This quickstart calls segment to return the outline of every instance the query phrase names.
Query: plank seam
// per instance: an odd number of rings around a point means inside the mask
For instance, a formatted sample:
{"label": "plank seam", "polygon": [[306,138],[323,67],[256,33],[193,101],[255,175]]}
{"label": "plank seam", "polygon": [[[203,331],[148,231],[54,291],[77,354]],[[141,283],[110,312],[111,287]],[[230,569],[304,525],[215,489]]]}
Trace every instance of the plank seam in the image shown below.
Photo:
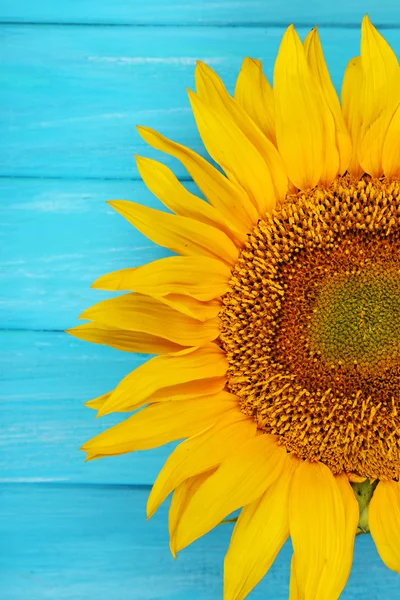
{"label": "plank seam", "polygon": [[[61,27],[92,27],[115,28],[219,28],[230,29],[245,28],[259,29],[272,28],[286,28],[290,22],[290,20],[282,22],[249,22],[237,23],[227,22],[223,23],[215,22],[159,23],[116,23],[89,22],[83,23],[79,22],[37,21],[0,20],[0,26],[38,26]],[[360,26],[359,21],[353,23],[333,22],[324,22],[318,21],[318,28],[347,29],[355,29],[359,30]],[[400,29],[400,23],[373,23],[377,29],[393,30]],[[295,20],[296,27],[315,27],[315,22]]]}
{"label": "plank seam", "polygon": [[[86,176],[50,176],[42,175],[38,176],[32,175],[22,175],[0,174],[0,180],[23,180],[64,181],[102,181],[125,182],[141,182],[143,181],[139,176],[135,177],[116,177]],[[193,182],[192,178],[188,176],[178,176],[179,181],[184,182]]]}
{"label": "plank seam", "polygon": [[7,333],[29,332],[42,333],[65,333],[65,329],[54,329],[32,328],[12,328],[0,327],[0,332]]}
{"label": "plank seam", "polygon": [[8,480],[3,482],[0,478],[0,487],[8,487],[25,486],[45,488],[64,488],[97,489],[126,490],[136,491],[143,490],[149,490],[152,488],[152,484],[135,484],[113,483],[98,483],[76,482],[38,481],[33,482],[28,480],[12,481]]}

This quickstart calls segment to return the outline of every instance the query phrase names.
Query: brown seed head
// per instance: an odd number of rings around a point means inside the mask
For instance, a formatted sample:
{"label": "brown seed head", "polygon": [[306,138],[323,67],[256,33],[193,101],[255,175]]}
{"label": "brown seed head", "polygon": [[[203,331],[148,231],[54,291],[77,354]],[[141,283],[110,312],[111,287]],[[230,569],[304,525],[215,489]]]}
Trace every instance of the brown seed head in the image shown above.
{"label": "brown seed head", "polygon": [[336,180],[330,187],[292,196],[272,214],[259,221],[242,252],[232,274],[229,291],[223,298],[221,343],[229,360],[228,389],[240,397],[242,412],[253,416],[263,431],[280,436],[281,444],[302,458],[325,463],[335,474],[345,472],[369,478],[398,478],[400,466],[400,183],[383,180],[371,182],[368,178],[358,181],[346,176]]}

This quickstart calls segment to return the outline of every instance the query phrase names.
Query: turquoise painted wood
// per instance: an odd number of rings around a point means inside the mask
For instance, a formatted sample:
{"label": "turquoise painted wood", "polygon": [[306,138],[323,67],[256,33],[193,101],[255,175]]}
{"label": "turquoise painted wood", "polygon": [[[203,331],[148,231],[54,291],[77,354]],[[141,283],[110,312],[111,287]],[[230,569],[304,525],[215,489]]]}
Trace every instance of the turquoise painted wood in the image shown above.
{"label": "turquoise painted wood", "polygon": [[[166,507],[147,524],[144,511],[147,492],[171,447],[86,464],[78,448],[84,441],[120,419],[118,415],[98,420],[82,402],[111,389],[145,358],[68,338],[62,330],[75,324],[77,315],[86,307],[108,295],[89,288],[91,281],[105,272],[146,262],[169,254],[142,237],[104,203],[108,198],[132,199],[157,208],[159,204],[139,181],[132,153],[162,157],[144,145],[135,130],[136,123],[148,125],[204,154],[189,108],[185,88],[193,86],[193,67],[199,58],[214,66],[232,90],[244,54],[263,59],[269,78],[283,29],[294,21],[304,36],[308,27],[318,23],[335,86],[339,89],[346,61],[358,52],[360,19],[365,12],[385,28],[385,36],[400,55],[400,4],[392,0],[325,3],[319,0],[191,0],[113,0],[65,0],[61,3],[48,0],[0,0],[0,246],[1,250],[0,289],[0,597],[5,600],[151,600],[214,600],[222,597],[222,558],[229,542],[230,526],[222,526],[184,552],[175,563],[168,553]],[[344,600],[361,598],[400,600],[399,579],[381,564],[370,537],[357,538],[354,566]],[[286,545],[269,575],[250,598],[280,600],[287,598],[290,546]],[[193,192],[195,189],[184,171],[175,161],[164,159]]]}
{"label": "turquoise painted wood", "polygon": [[[257,28],[237,27],[226,29],[215,27],[166,27],[153,29],[113,27],[12,26],[3,25],[0,52],[2,93],[0,97],[0,126],[3,134],[0,140],[0,175],[24,177],[103,178],[138,178],[132,155],[161,156],[146,146],[134,129],[137,124],[150,126],[204,154],[190,109],[185,88],[193,86],[193,72],[196,59],[200,58],[215,66],[231,91],[244,55],[262,59],[268,76],[272,77],[273,65],[284,27]],[[320,31],[325,52],[335,86],[340,87],[344,69],[349,59],[359,53],[359,30],[328,28]],[[397,29],[388,29],[384,35],[400,55],[400,37]],[[181,166],[176,165],[177,175],[187,175]],[[304,36],[309,29],[300,27],[299,32]],[[171,166],[173,160],[166,157],[165,162]]]}
{"label": "turquoise painted wood", "polygon": [[339,2],[328,4],[321,0],[289,0],[282,2],[271,0],[150,0],[141,3],[136,0],[116,0],[109,2],[102,0],[66,0],[62,2],[43,0],[36,2],[29,0],[0,0],[0,19],[6,22],[79,23],[137,25],[170,25],[179,24],[185,26],[200,25],[210,25],[227,26],[249,24],[256,26],[267,24],[293,22],[297,24],[334,24],[340,27],[357,25],[364,14],[369,13],[376,23],[389,25],[400,24],[400,5],[392,0],[383,0],[378,3],[374,0],[354,0],[350,3]]}
{"label": "turquoise painted wood", "polygon": [[[35,600],[112,600],[210,600],[222,598],[222,574],[223,556],[228,546],[232,525],[221,526],[179,554],[175,562],[168,551],[167,514],[165,506],[148,522],[145,521],[144,508],[148,490],[130,486],[21,485],[2,485],[1,502],[0,540],[7,550],[0,563],[2,598],[12,600],[31,598]],[[353,572],[341,600],[399,600],[398,576],[384,567],[369,539],[365,537],[357,538]],[[287,542],[268,575],[250,595],[249,600],[287,600],[291,546]]]}
{"label": "turquoise painted wood", "polygon": [[[5,178],[0,180],[0,232],[2,248],[1,300],[2,304],[0,327],[11,329],[24,328],[62,330],[75,325],[77,317],[88,306],[107,297],[107,293],[90,289],[91,283],[103,273],[131,266],[137,266],[172,253],[153,244],[130,225],[105,202],[109,199],[131,199],[155,208],[162,208],[161,203],[138,181],[120,180],[56,179],[19,179]],[[191,190],[195,192],[195,185],[186,183]]]}
{"label": "turquoise painted wood", "polygon": [[83,442],[120,420],[119,415],[95,419],[96,412],[84,406],[83,402],[113,389],[119,380],[141,363],[145,357],[83,342],[59,332],[22,330],[1,332],[0,364],[2,383],[0,394],[0,482],[35,481],[97,483],[120,483],[151,484],[161,467],[171,447],[165,447],[149,452],[140,452],[111,459],[84,462],[84,454],[78,450]]}

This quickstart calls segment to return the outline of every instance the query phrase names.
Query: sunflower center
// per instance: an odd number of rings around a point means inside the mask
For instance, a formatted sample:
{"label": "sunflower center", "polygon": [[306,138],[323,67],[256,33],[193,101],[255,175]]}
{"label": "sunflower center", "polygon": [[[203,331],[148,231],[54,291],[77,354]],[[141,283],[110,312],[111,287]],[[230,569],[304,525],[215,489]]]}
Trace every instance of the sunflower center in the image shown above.
{"label": "sunflower center", "polygon": [[289,197],[280,208],[260,221],[246,244],[232,273],[230,289],[223,299],[221,341],[229,361],[228,388],[240,398],[242,411],[254,417],[260,429],[278,436],[281,443],[302,458],[323,461],[335,473],[349,472],[371,479],[397,477],[400,467],[400,399],[398,393],[400,382],[400,185],[396,182],[356,181],[347,176],[335,181],[329,189],[319,189]]}
{"label": "sunflower center", "polygon": [[343,365],[356,364],[373,367],[384,362],[399,358],[400,340],[400,272],[387,265],[380,265],[366,268],[357,273],[347,276],[334,278],[321,288],[311,321],[310,339],[315,349],[320,351],[325,360],[333,363],[341,361]]}

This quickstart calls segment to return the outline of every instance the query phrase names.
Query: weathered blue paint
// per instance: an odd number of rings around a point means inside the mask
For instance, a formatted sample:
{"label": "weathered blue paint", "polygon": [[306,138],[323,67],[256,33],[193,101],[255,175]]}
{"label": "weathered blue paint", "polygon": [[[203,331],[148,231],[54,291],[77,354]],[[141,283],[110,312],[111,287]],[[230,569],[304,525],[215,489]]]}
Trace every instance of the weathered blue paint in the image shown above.
{"label": "weathered blue paint", "polygon": [[[272,79],[273,65],[284,27],[258,28],[179,27],[149,28],[54,26],[29,25],[25,26],[2,26],[0,57],[2,68],[0,107],[0,125],[2,132],[0,143],[0,176],[130,178],[138,177],[132,155],[160,156],[143,142],[135,130],[137,124],[149,126],[203,153],[186,94],[186,87],[192,87],[195,61],[199,58],[214,66],[231,91],[244,55],[263,60],[267,76]],[[359,52],[359,29],[326,28],[320,31],[325,53],[335,86],[339,89],[344,69],[349,59]],[[384,35],[400,55],[400,37],[397,29],[387,29]],[[184,169],[176,164],[177,175],[185,175]],[[299,32],[303,37],[309,29],[300,27]],[[172,159],[164,157],[166,164],[173,164]]]}
{"label": "weathered blue paint", "polygon": [[[24,485],[1,485],[1,501],[0,540],[6,551],[0,562],[2,600],[16,600],[30,598],[37,600],[112,600],[216,600],[222,598],[222,565],[232,526],[222,525],[178,555],[176,562],[168,551],[167,512],[164,506],[149,522],[145,521],[144,508],[148,490],[126,486]],[[353,572],[341,600],[399,600],[398,576],[382,565],[369,537],[357,538]],[[289,542],[284,547],[268,575],[249,597],[249,600],[287,600],[291,547]]]}
{"label": "weathered blue paint", "polygon": [[37,481],[151,484],[171,448],[164,447],[157,450],[85,463],[83,454],[78,449],[85,441],[121,419],[120,415],[95,419],[96,412],[84,406],[83,402],[111,390],[128,373],[140,364],[146,357],[86,343],[68,336],[62,332],[22,331],[1,332],[0,362],[3,379],[0,400],[1,443],[0,462],[0,482]]}
{"label": "weathered blue paint", "polygon": [[284,2],[272,0],[148,0],[141,2],[134,0],[114,0],[110,2],[103,0],[67,0],[63,2],[55,2],[51,0],[42,0],[35,2],[28,0],[0,0],[0,21],[20,22],[117,24],[128,25],[168,25],[179,24],[183,26],[200,25],[234,26],[246,24],[254,25],[293,22],[297,24],[333,24],[342,28],[348,26],[355,27],[366,12],[377,23],[387,25],[400,24],[400,5],[392,0],[354,0],[350,3],[339,2],[328,4],[320,0],[288,0]]}
{"label": "weathered blue paint", "polygon": [[[4,328],[52,329],[61,330],[76,325],[78,315],[90,305],[110,295],[90,288],[91,283],[102,274],[129,266],[133,267],[172,253],[156,246],[127,223],[125,219],[105,203],[107,199],[131,199],[155,208],[162,208],[161,203],[138,181],[111,181],[64,179],[0,179],[0,234],[2,241],[1,258],[2,262],[1,289],[2,306],[0,324]],[[193,192],[196,186],[188,184]]]}
{"label": "weathered blue paint", "polygon": [[[367,10],[374,21],[386,27],[385,36],[399,54],[400,4],[391,0],[346,2],[245,0],[150,0],[143,2],[124,0],[70,0],[62,3],[49,0],[0,0],[0,130],[0,233],[1,255],[0,374],[2,379],[0,409],[0,597],[5,600],[46,599],[69,600],[216,599],[221,597],[222,561],[231,526],[222,526],[182,554],[176,563],[169,557],[165,507],[146,525],[144,509],[147,491],[139,487],[152,483],[168,452],[169,448],[85,464],[78,448],[81,443],[117,420],[119,416],[96,420],[82,402],[109,390],[145,358],[68,338],[61,330],[75,324],[79,312],[107,295],[89,288],[91,281],[105,272],[153,260],[167,254],[140,235],[104,203],[109,198],[127,198],[156,207],[158,203],[139,181],[132,153],[161,157],[143,144],[135,130],[136,123],[148,125],[204,154],[189,108],[185,88],[193,86],[193,67],[199,57],[215,67],[231,90],[244,54],[263,59],[269,78],[283,28],[291,21],[305,28],[318,22],[334,84],[339,88],[346,61],[358,52],[360,19]],[[400,599],[398,578],[381,564],[370,537],[357,539],[353,571],[343,599]],[[250,597],[282,600],[287,597],[290,549],[287,544],[267,578]],[[188,177],[178,163],[164,157],[182,179]]]}

